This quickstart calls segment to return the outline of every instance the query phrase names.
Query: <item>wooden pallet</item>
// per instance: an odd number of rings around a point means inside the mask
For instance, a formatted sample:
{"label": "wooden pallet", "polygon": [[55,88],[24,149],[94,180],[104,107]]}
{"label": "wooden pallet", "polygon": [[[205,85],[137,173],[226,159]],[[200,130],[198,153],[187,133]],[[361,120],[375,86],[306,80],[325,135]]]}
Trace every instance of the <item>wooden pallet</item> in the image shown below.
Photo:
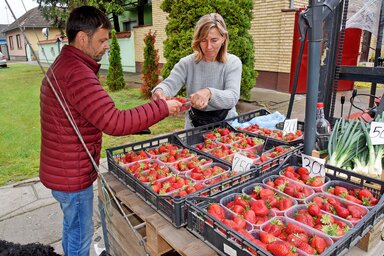
{"label": "wooden pallet", "polygon": [[176,252],[181,255],[189,256],[201,255],[212,256],[217,255],[214,250],[207,245],[184,228],[177,229],[168,221],[160,215],[133,192],[126,187],[123,183],[110,173],[105,173],[104,177],[124,211],[124,213],[131,222],[133,227],[137,230],[144,242],[145,248],[140,244],[138,239],[113,200],[111,195],[107,196],[100,183],[98,185],[98,193],[100,201],[102,202],[105,214],[106,230],[107,237],[103,241],[108,241],[110,253],[117,256],[134,255],[146,255],[146,252],[153,256],[159,256],[169,252]]}

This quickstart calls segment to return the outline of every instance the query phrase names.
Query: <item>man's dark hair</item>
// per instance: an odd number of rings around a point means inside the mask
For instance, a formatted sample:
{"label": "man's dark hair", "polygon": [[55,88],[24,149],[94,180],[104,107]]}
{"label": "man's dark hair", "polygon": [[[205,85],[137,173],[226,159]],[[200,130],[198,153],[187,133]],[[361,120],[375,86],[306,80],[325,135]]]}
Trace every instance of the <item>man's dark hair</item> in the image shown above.
{"label": "man's dark hair", "polygon": [[82,31],[88,34],[91,38],[98,28],[111,29],[111,25],[110,21],[103,12],[96,8],[91,6],[83,6],[74,9],[70,14],[68,19],[66,28],[66,32],[68,39],[69,45],[73,42],[78,32]]}

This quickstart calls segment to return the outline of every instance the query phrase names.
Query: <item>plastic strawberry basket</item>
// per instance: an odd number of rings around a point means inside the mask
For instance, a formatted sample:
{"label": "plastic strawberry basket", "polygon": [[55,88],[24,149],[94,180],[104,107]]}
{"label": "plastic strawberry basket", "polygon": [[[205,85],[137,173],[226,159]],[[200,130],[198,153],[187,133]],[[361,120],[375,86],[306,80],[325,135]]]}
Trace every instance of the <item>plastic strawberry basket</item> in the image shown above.
{"label": "plastic strawberry basket", "polygon": [[[303,136],[302,138],[287,142],[287,141],[280,140],[270,137],[250,132],[246,131],[242,131],[243,132],[247,133],[249,135],[256,136],[263,139],[270,145],[276,146],[277,145],[287,145],[291,146],[303,143]],[[240,123],[248,122],[249,121],[256,117],[270,114],[270,112],[264,109],[260,109],[255,111],[246,113],[226,120],[229,124],[236,120]],[[297,129],[303,131],[304,133],[304,122],[298,120],[297,125]],[[276,125],[276,129],[283,130],[284,123],[283,122]],[[234,128],[235,129],[239,131],[241,131],[242,130]]]}
{"label": "plastic strawberry basket", "polygon": [[[269,173],[251,180],[231,189],[211,197],[191,197],[186,199],[187,211],[187,229],[202,240],[209,245],[221,255],[231,255],[230,252],[233,251],[240,255],[251,255],[247,249],[249,248],[255,251],[260,255],[271,255],[263,250],[249,241],[245,237],[230,229],[217,220],[210,216],[203,208],[213,202],[219,203],[221,198],[232,193],[239,193],[242,189],[255,183],[262,183],[263,178],[278,174],[282,169],[289,165],[299,165],[301,162],[301,155],[295,154],[286,159],[285,163]],[[327,175],[331,180],[340,180],[367,188],[375,195],[380,195],[378,204],[369,211],[353,228],[350,232],[339,239],[321,255],[329,255],[334,256],[343,255],[359,242],[361,238],[365,236],[374,225],[384,218],[384,197],[382,197],[384,186],[384,181],[379,180],[368,177],[342,169],[326,165],[327,169]],[[222,230],[226,231],[223,234]]]}

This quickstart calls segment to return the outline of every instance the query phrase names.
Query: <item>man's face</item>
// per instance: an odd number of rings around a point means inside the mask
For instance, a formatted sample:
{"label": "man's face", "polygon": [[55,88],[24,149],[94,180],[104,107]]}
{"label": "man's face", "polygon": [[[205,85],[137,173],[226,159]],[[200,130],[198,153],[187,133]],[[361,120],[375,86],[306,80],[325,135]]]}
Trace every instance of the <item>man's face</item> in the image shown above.
{"label": "man's face", "polygon": [[97,62],[101,60],[106,51],[109,47],[108,41],[109,37],[109,33],[108,29],[100,28],[95,31],[92,37],[86,37],[87,43],[85,43],[83,48],[82,51],[93,59]]}

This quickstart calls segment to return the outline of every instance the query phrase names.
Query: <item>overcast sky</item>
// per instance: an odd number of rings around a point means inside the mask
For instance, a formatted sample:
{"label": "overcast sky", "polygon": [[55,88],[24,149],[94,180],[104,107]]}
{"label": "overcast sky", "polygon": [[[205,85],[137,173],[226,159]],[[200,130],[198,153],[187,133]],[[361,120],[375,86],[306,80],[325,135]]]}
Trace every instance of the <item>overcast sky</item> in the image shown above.
{"label": "overcast sky", "polygon": [[[7,1],[16,17],[17,19],[21,16],[26,12],[24,8],[23,3],[24,3],[26,10],[29,10],[33,8],[38,6],[36,0],[7,0]],[[7,5],[5,0],[0,0],[0,24],[10,24],[15,21],[14,20],[12,15]]]}

